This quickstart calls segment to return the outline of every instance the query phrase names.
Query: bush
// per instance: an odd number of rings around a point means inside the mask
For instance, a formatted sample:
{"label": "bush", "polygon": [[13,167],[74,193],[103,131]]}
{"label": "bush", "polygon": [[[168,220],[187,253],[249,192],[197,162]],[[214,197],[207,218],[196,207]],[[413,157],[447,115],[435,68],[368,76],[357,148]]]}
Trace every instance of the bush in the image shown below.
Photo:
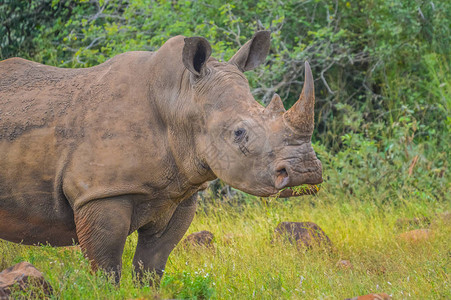
{"label": "bush", "polygon": [[416,193],[439,201],[445,197],[447,190],[451,125],[450,109],[451,103],[451,2],[445,0],[433,1],[372,0],[354,1],[294,1],[237,1],[225,3],[217,0],[202,1],[104,0],[80,1],[31,1],[25,2],[7,1],[0,5],[1,27],[1,57],[22,56],[48,64],[65,67],[87,67],[98,64],[119,53],[134,50],[155,50],[172,36],[180,34],[189,36],[198,35],[206,37],[212,44],[215,57],[226,60],[259,29],[272,30],[272,47],[267,63],[248,75],[254,96],[265,105],[276,91],[281,95],[287,108],[295,102],[302,88],[304,60],[309,60],[315,77],[317,102],[316,109],[316,130],[313,138],[317,145],[316,149],[324,163],[327,188],[330,192],[353,196],[369,192],[384,200],[402,200],[404,193]]}

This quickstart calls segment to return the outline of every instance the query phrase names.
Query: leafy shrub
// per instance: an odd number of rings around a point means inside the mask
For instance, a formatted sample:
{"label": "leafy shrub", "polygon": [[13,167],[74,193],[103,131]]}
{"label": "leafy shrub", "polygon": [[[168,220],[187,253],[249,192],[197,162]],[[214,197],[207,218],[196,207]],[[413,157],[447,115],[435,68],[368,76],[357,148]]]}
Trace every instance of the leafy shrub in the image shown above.
{"label": "leafy shrub", "polygon": [[287,108],[296,101],[303,85],[303,62],[309,59],[315,78],[317,103],[316,108],[316,130],[313,138],[324,165],[328,191],[353,196],[370,193],[384,200],[402,200],[404,194],[414,192],[438,200],[446,197],[450,177],[448,169],[451,126],[451,2],[445,0],[433,1],[372,0],[354,1],[335,0],[295,1],[235,1],[226,3],[217,0],[191,1],[142,0],[42,1],[31,0],[26,2],[6,1],[0,5],[1,58],[19,55],[48,64],[65,67],[87,67],[98,64],[119,53],[134,50],[156,50],[171,36],[180,34],[189,36],[198,35],[206,37],[212,44],[215,57],[226,61],[258,29],[272,30],[272,43],[271,52],[265,65],[247,74],[254,96],[265,105],[276,91],[281,95]]}
{"label": "leafy shrub", "polygon": [[167,274],[163,277],[161,285],[162,285],[162,288],[166,288],[175,291],[177,291],[174,296],[181,299],[208,299],[212,298],[215,294],[214,283],[210,274],[200,270],[201,271],[192,273],[183,271],[182,273],[172,274]]}

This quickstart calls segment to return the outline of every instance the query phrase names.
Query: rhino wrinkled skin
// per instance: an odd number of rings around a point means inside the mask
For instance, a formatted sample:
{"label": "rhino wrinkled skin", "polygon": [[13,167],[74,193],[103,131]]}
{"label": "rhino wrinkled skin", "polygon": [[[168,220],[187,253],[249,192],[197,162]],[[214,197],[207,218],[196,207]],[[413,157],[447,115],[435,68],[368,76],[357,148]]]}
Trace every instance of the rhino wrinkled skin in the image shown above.
{"label": "rhino wrinkled skin", "polygon": [[48,66],[18,58],[12,58],[0,62],[0,239],[31,245],[48,243],[54,246],[64,246],[79,243],[94,267],[115,272],[116,280],[120,279],[121,257],[127,236],[138,230],[138,243],[133,263],[138,272],[153,271],[161,275],[171,251],[184,235],[192,220],[196,209],[196,192],[206,187],[207,182],[218,177],[235,188],[259,196],[269,196],[286,187],[302,184],[319,184],[322,180],[322,168],[311,145],[313,126],[314,87],[310,68],[306,62],[306,78],[303,91],[297,103],[287,112],[277,94],[266,108],[254,100],[243,72],[254,69],[264,61],[270,48],[269,31],[259,31],[227,62],[220,62],[210,57],[212,47],[204,38],[176,36],[170,39],[156,52],[137,51],[121,54],[95,67],[80,69],[65,69]]}

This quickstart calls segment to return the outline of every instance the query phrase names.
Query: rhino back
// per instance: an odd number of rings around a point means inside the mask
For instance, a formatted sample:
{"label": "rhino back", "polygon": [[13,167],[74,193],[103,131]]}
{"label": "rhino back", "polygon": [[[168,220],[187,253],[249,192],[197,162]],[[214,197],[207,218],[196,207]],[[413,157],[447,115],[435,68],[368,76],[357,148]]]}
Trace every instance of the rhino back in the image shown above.
{"label": "rhino back", "polygon": [[11,58],[0,63],[0,141],[8,140],[13,141],[25,133],[37,128],[50,127],[53,125],[56,118],[67,114],[73,105],[75,100],[83,91],[82,81],[72,79],[80,74],[81,70],[60,69],[39,64],[18,58]]}
{"label": "rhino back", "polygon": [[[72,208],[65,196],[62,185],[65,172],[74,152],[82,145],[91,144],[94,148],[104,141],[110,141],[132,133],[143,136],[142,127],[136,126],[144,114],[136,101],[131,107],[128,102],[134,96],[142,98],[144,87],[132,89],[131,81],[140,84],[129,70],[130,66],[126,60],[140,62],[131,56],[147,58],[151,53],[119,55],[97,67],[82,69],[63,69],[46,66],[18,58],[10,59],[0,62],[0,213],[2,238],[11,239],[7,233],[17,241],[23,240],[28,243],[43,242],[42,237],[48,229],[57,225],[65,232],[73,232],[74,228]],[[141,112],[139,121],[133,118],[133,112],[127,111],[129,108]],[[52,241],[52,236],[56,236],[55,232],[48,232],[46,241]],[[17,228],[12,231],[11,226]]]}

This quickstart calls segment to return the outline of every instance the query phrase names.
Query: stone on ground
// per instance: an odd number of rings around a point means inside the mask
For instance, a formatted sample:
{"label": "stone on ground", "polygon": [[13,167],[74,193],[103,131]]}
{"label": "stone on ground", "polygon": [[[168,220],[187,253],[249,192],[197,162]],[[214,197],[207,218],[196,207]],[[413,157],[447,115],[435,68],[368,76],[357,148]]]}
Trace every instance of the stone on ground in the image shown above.
{"label": "stone on ground", "polygon": [[384,293],[380,293],[376,294],[370,294],[356,297],[350,298],[345,299],[347,300],[390,300],[391,298],[388,294]]}
{"label": "stone on ground", "polygon": [[437,214],[435,218],[433,220],[431,226],[431,228],[439,228],[443,226],[451,226],[451,211],[447,211],[442,213]]}
{"label": "stone on ground", "polygon": [[26,291],[32,289],[33,297],[37,297],[37,295],[33,294],[37,291],[32,288],[37,287],[41,290],[43,294],[48,295],[52,292],[52,288],[48,282],[44,280],[43,274],[38,270],[31,264],[27,262],[22,262],[15,265],[4,270],[0,274],[0,300],[9,299],[11,294],[16,291]]}
{"label": "stone on ground", "polygon": [[289,242],[298,246],[310,248],[319,246],[322,247],[332,247],[332,243],[329,238],[321,228],[317,224],[310,222],[282,222],[278,224],[275,230],[275,237],[278,239],[288,239]]}
{"label": "stone on ground", "polygon": [[407,242],[417,243],[420,242],[425,241],[431,238],[433,234],[432,230],[426,229],[415,229],[417,230],[413,230],[399,234],[398,238]]}
{"label": "stone on ground", "polygon": [[336,264],[337,267],[344,269],[353,269],[353,264],[348,260],[339,260]]}
{"label": "stone on ground", "polygon": [[416,217],[414,218],[401,218],[396,220],[396,226],[399,228],[409,228],[429,226],[429,225],[431,222],[431,220],[427,217]]}
{"label": "stone on ground", "polygon": [[209,248],[209,247],[213,247],[213,240],[214,236],[211,232],[207,231],[199,231],[201,232],[196,232],[189,235],[186,238],[183,242],[183,245],[201,246]]}

